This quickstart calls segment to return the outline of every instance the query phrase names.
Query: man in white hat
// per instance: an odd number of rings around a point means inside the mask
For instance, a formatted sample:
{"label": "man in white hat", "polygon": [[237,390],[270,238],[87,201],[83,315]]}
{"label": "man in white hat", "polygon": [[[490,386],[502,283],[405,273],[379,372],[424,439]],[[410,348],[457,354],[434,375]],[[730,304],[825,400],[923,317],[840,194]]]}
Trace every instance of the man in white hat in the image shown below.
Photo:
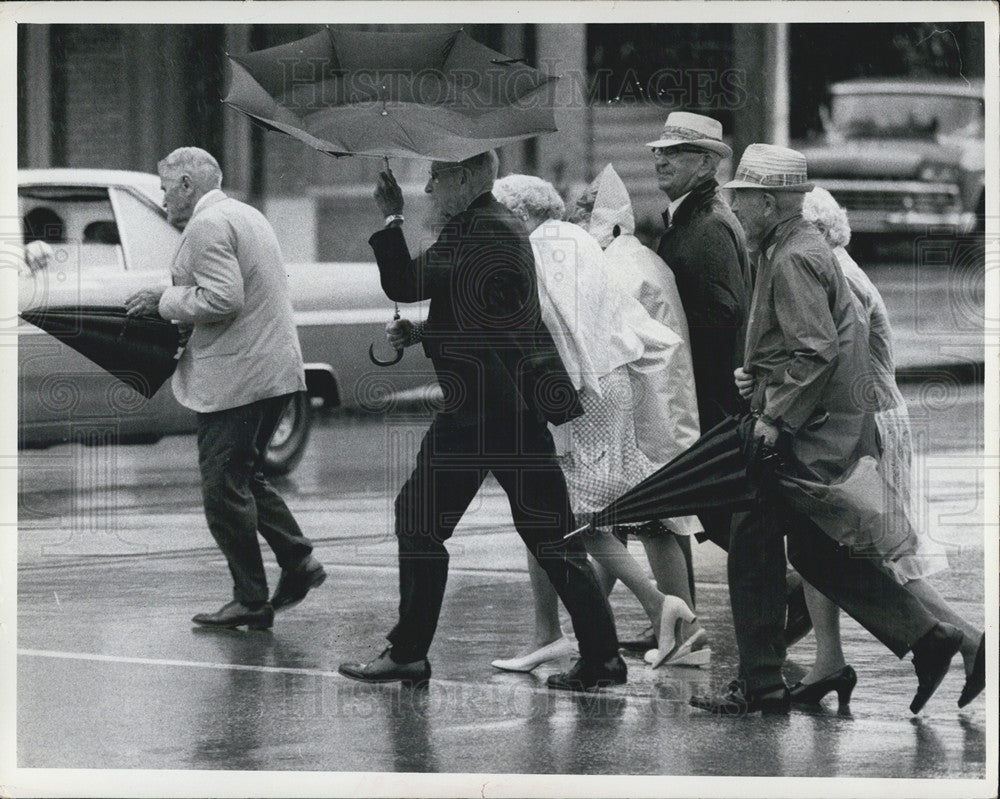
{"label": "man in white hat", "polygon": [[712,427],[727,413],[738,412],[739,402],[732,379],[732,369],[739,365],[740,331],[745,320],[749,294],[749,260],[743,230],[720,194],[715,176],[721,160],[730,157],[733,151],[722,140],[722,125],[716,120],[696,113],[674,112],[669,115],[660,137],[649,144],[654,156],[658,186],[671,200],[663,216],[666,229],[658,244],[657,252],[673,271],[689,326],[699,414],[703,431]]}
{"label": "man in white hat", "polygon": [[[659,188],[670,198],[669,208],[662,214],[666,228],[656,251],[672,272],[689,328],[690,347],[701,433],[711,429],[728,414],[738,414],[741,404],[732,379],[732,370],[741,363],[741,333],[746,315],[749,293],[749,260],[743,231],[719,191],[715,176],[722,159],[732,156],[731,148],[722,141],[722,123],[707,116],[685,112],[670,112],[659,138],[647,144],[652,149]],[[730,529],[730,514],[708,513],[698,516],[705,532],[698,534],[727,549]],[[623,648],[644,651],[657,645],[651,629],[634,639],[622,640]],[[686,556],[691,596],[695,597],[689,537],[678,537],[678,543]]]}
{"label": "man in white hat", "polygon": [[[879,455],[872,410],[861,405],[855,390],[864,382],[870,361],[866,329],[853,304],[851,292],[833,254],[821,235],[801,214],[803,195],[813,187],[807,178],[805,157],[792,149],[756,143],[746,149],[733,180],[724,187],[734,190],[733,208],[759,258],[745,344],[744,366],[736,374],[757,418],[753,434],[767,450],[777,450],[791,475],[827,485],[837,480],[860,456]],[[910,710],[918,712],[939,684],[961,642],[962,632],[931,617],[923,605],[868,559],[855,557],[820,530],[809,517],[791,508],[780,494],[767,505],[736,517],[730,542],[728,572],[732,607],[740,658],[739,678],[721,697],[693,697],[690,704],[719,714],[788,713],[791,699],[782,678],[785,562],[782,537],[787,534],[789,559],[804,578],[858,621],[900,658],[911,650],[919,684]]]}

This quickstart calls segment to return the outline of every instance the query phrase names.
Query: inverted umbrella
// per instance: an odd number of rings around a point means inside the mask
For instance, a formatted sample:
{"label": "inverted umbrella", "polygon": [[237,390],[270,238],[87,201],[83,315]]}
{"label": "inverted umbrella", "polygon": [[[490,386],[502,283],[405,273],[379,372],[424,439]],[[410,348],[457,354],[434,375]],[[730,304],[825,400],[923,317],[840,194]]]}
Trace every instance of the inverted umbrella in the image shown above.
{"label": "inverted umbrella", "polygon": [[640,522],[691,515],[710,510],[748,510],[759,497],[759,481],[752,480],[748,472],[748,443],[752,436],[753,416],[740,417],[728,417],[704,434],[689,448],[593,516],[588,524],[569,533],[567,538],[594,527]]}
{"label": "inverted umbrella", "polygon": [[304,39],[239,56],[229,56],[233,73],[225,102],[265,127],[291,136],[318,150],[335,156],[352,154],[385,157],[412,157],[456,161],[555,129],[553,77],[476,42],[462,31],[413,33],[358,31],[329,27]]}
{"label": "inverted umbrella", "polygon": [[151,398],[175,369],[180,341],[177,325],[157,317],[128,317],[121,306],[61,306],[21,311],[20,317],[63,342],[147,398]]}

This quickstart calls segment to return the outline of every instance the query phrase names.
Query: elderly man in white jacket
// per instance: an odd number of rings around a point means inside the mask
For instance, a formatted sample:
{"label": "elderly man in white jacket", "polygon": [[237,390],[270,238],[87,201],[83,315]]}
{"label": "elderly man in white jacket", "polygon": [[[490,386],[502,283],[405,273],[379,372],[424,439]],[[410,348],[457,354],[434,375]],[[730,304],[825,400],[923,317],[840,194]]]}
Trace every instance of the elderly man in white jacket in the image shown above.
{"label": "elderly man in white jacket", "polygon": [[[200,148],[185,147],[174,151],[158,164],[168,221],[183,232],[171,267],[172,287],[143,289],[125,301],[128,314],[158,314],[192,332],[171,381],[177,401],[197,412],[199,460],[204,506],[210,532],[226,557],[234,584],[233,600],[214,613],[199,613],[192,620],[201,626],[271,628],[275,611],[294,605],[326,577],[323,568],[312,555],[313,545],[303,534],[281,496],[265,481],[261,469],[265,448],[292,394],[305,389],[303,365],[284,266],[276,237],[268,221],[256,209],[226,196],[220,189],[222,174],[215,157]],[[273,550],[283,573],[270,601],[257,534],[258,530]]]}

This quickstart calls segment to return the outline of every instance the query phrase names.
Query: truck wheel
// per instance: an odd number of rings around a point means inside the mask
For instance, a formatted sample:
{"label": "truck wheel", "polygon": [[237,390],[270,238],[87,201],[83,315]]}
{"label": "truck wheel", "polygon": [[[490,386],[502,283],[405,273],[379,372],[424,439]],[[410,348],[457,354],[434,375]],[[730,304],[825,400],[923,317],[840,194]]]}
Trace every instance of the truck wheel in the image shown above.
{"label": "truck wheel", "polygon": [[296,467],[303,455],[308,440],[311,423],[311,411],[309,398],[307,392],[297,392],[289,402],[274,432],[266,450],[263,469],[266,475],[273,476],[288,474]]}

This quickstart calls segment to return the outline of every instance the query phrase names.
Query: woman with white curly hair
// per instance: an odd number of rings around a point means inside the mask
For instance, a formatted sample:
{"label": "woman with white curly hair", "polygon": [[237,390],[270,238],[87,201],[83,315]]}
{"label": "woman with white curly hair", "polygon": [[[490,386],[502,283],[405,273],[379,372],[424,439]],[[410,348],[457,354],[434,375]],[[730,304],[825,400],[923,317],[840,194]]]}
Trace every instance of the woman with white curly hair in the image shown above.
{"label": "woman with white curly hair", "polygon": [[[879,470],[900,499],[905,513],[912,519],[911,472],[912,444],[906,403],[896,384],[891,329],[885,304],[876,287],[845,249],[851,234],[847,213],[825,189],[818,187],[804,196],[802,215],[819,230],[833,250],[853,294],[862,320],[868,323],[876,423],[884,446]],[[959,702],[960,708],[969,703],[982,691],[985,683],[985,634],[955,612],[933,586],[924,578],[948,567],[944,547],[924,534],[915,534],[904,550],[910,553],[884,560],[882,565],[939,619],[962,630],[964,637],[961,649],[967,677]],[[857,678],[853,669],[845,664],[839,633],[839,608],[807,583],[806,601],[815,628],[817,651],[813,667],[791,691],[793,702],[816,703],[827,693],[836,689],[841,697],[848,696]]]}
{"label": "woman with white curly hair", "polygon": [[[603,253],[597,241],[578,225],[561,221],[564,203],[550,183],[529,175],[510,175],[494,183],[493,195],[526,223],[534,251],[542,315],[586,412],[554,431],[561,466],[565,475],[574,514],[580,523],[660,467],[659,442],[637,437],[637,426],[652,423],[666,435],[673,407],[665,403],[657,409],[635,399],[631,365],[641,361],[643,370],[669,374],[688,346],[680,335],[650,317],[639,301],[615,289],[605,274]],[[600,567],[631,589],[662,639],[665,653],[677,656],[686,639],[679,636],[690,625],[701,630],[686,598],[660,592],[621,542],[607,529],[585,533],[585,547]],[[535,603],[535,637],[528,649],[512,658],[492,661],[494,668],[523,672],[573,651],[559,624],[557,597],[537,563],[529,556],[528,564]],[[707,647],[693,654],[694,665],[707,663],[711,652]]]}

